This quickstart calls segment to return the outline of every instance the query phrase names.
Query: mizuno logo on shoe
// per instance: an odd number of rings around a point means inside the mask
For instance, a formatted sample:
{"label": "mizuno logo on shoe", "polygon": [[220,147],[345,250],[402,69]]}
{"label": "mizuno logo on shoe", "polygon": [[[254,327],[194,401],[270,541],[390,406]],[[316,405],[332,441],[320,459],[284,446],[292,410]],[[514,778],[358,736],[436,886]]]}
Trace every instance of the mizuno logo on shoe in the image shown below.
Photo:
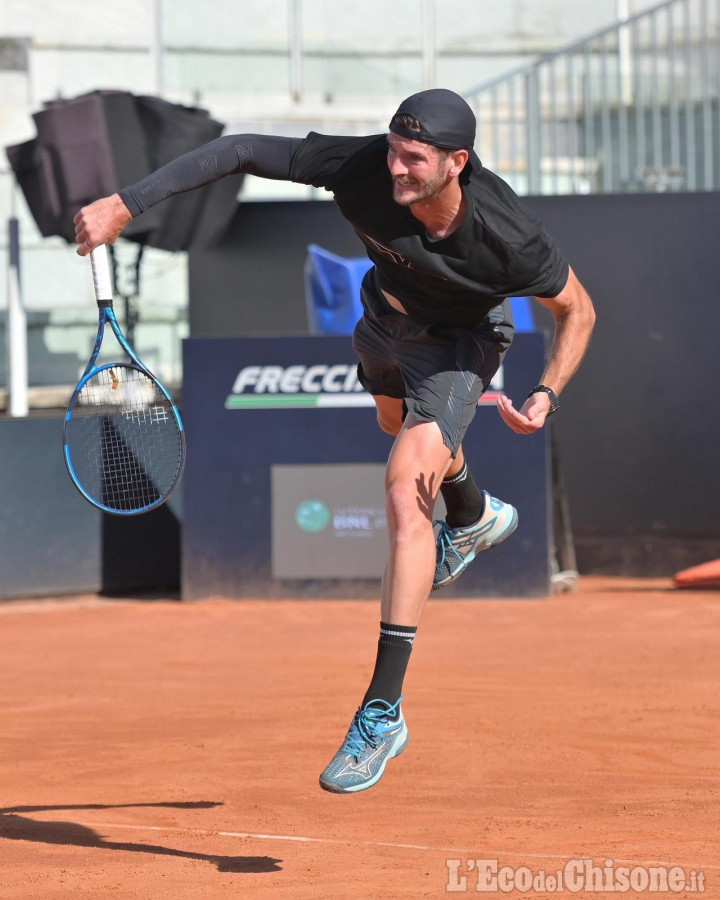
{"label": "mizuno logo on shoe", "polygon": [[497,521],[497,515],[480,527],[468,532],[466,535],[458,536],[452,541],[453,545],[457,550],[467,546],[471,546],[475,544],[478,538],[483,536],[492,530]]}
{"label": "mizuno logo on shoe", "polygon": [[346,774],[355,774],[371,776],[371,765],[377,758],[381,757],[384,751],[385,747],[381,746],[372,754],[361,761],[354,763],[350,760],[337,774],[336,778]]}

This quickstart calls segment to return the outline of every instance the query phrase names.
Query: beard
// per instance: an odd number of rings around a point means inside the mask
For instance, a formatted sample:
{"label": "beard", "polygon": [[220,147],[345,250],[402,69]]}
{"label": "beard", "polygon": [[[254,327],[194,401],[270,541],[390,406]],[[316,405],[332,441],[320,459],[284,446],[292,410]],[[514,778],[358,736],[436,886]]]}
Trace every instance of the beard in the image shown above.
{"label": "beard", "polygon": [[396,180],[393,181],[393,199],[398,205],[407,207],[436,196],[447,184],[447,177],[439,173],[437,175],[426,181],[421,184],[413,181],[412,184],[404,185]]}

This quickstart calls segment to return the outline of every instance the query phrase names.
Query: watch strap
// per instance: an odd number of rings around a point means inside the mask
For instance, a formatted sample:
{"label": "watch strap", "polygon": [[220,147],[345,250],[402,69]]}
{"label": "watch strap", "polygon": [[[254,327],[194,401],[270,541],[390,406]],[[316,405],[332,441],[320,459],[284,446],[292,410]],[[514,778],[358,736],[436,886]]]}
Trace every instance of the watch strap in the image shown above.
{"label": "watch strap", "polygon": [[559,401],[554,391],[549,387],[542,384],[538,384],[528,393],[528,398],[534,394],[540,392],[546,393],[550,400],[550,410],[547,416],[551,415],[557,411],[559,407]]}

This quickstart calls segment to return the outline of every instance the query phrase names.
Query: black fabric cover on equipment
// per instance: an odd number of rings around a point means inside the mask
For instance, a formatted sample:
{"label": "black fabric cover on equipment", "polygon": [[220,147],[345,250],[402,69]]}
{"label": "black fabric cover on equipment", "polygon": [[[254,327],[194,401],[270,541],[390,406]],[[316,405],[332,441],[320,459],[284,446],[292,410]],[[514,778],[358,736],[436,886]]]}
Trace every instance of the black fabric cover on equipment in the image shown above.
{"label": "black fabric cover on equipment", "polygon": [[31,213],[41,233],[45,237],[59,234],[70,241],[70,235],[61,231],[61,203],[56,180],[47,150],[41,147],[37,139],[32,140],[6,148],[6,154],[17,181],[22,190]]}
{"label": "black fabric cover on equipment", "polygon": [[[135,100],[137,112],[147,139],[149,168],[146,174],[185,153],[220,136],[224,126],[211,118],[206,110],[175,105],[151,96],[137,96]],[[154,207],[135,219],[132,224],[137,228],[142,227],[145,238],[142,242],[148,246],[171,250],[181,250],[189,246],[195,233],[207,195],[206,191],[195,191],[173,197]],[[237,181],[232,187],[233,201],[237,194],[238,186]],[[122,185],[130,184],[139,179],[128,179]]]}
{"label": "black fabric cover on equipment", "polygon": [[[173,104],[156,97],[133,95],[127,92],[106,90],[93,92],[70,100],[53,101],[33,116],[37,129],[37,139],[5,149],[7,156],[42,236],[59,235],[69,242],[74,242],[73,216],[81,207],[140,179],[168,161],[218,137],[225,126],[211,118],[206,110]],[[171,198],[130,222],[122,236],[144,245],[176,251],[186,249],[194,240],[205,245],[209,235],[218,236],[218,223],[226,227],[235,209],[241,179],[225,179],[228,183],[213,191],[212,216],[202,214],[211,192],[201,190]]]}
{"label": "black fabric cover on equipment", "polygon": [[33,116],[37,130],[37,138],[19,147],[8,148],[8,157],[43,236],[58,235],[70,242],[74,240],[73,218],[78,209],[97,198],[116,192],[127,179],[133,179],[148,170],[145,136],[131,95],[123,92],[104,91],[85,95],[71,100],[53,101]]}

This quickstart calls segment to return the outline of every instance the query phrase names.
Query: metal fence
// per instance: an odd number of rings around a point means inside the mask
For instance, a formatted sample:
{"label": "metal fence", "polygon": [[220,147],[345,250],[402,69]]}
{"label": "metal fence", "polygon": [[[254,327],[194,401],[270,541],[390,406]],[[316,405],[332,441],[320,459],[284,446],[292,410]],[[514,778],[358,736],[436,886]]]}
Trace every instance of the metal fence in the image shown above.
{"label": "metal fence", "polygon": [[707,191],[720,189],[720,0],[669,0],[536,61],[464,94],[478,116],[478,152],[487,165],[511,183],[519,194],[548,194],[645,191]]}

